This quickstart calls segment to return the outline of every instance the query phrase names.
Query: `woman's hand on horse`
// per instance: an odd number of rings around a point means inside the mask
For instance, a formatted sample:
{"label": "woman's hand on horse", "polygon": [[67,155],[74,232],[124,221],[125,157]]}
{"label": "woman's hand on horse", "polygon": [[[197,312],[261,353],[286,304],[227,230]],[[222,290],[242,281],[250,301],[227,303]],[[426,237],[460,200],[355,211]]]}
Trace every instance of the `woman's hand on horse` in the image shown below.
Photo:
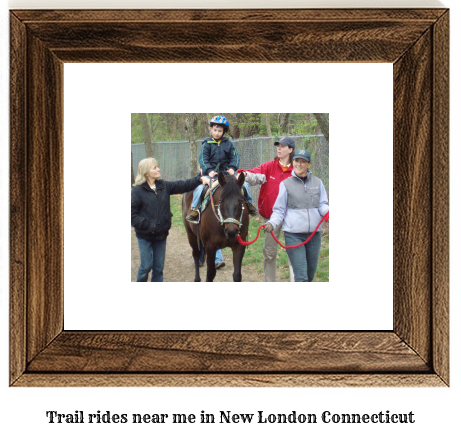
{"label": "woman's hand on horse", "polygon": [[269,222],[268,221],[265,225],[264,230],[265,233],[269,233],[269,232],[273,231],[273,227],[271,223]]}
{"label": "woman's hand on horse", "polygon": [[210,186],[210,178],[206,177],[201,177],[200,180],[201,181],[203,185],[207,185]]}
{"label": "woman's hand on horse", "polygon": [[233,169],[229,168],[227,171],[228,174],[230,175],[234,175],[235,171]]}

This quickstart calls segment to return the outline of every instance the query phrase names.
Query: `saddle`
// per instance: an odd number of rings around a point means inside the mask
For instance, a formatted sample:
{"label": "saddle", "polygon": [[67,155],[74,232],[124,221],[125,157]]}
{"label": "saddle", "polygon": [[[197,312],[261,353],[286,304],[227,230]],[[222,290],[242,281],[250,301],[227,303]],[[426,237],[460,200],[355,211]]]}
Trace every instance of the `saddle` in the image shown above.
{"label": "saddle", "polygon": [[[200,205],[198,209],[200,211],[200,215],[205,211],[207,207],[210,202],[210,189],[207,184],[203,190],[200,199]],[[220,186],[218,181],[217,179],[211,182],[211,191],[214,195],[214,193],[219,186]],[[246,191],[245,187],[242,187],[242,194],[246,199],[246,194],[248,194]],[[199,219],[200,221],[200,217],[199,215]]]}
{"label": "saddle", "polygon": [[[200,205],[199,209],[202,214],[210,202],[210,186],[209,188],[207,184],[202,191],[202,193],[200,199]],[[217,179],[211,182],[211,191],[214,195],[214,193],[219,186],[219,183]]]}

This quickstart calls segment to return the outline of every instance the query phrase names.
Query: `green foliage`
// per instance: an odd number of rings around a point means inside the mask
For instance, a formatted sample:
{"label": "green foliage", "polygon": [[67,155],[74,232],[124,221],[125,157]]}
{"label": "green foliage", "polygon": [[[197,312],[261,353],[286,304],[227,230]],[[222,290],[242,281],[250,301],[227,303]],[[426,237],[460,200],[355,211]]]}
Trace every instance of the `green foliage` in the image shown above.
{"label": "green foliage", "polygon": [[131,143],[143,143],[144,139],[141,124],[138,113],[132,113],[131,116]]}
{"label": "green foliage", "polygon": [[[246,113],[241,114],[231,113],[234,119],[239,119],[238,124],[242,136],[267,136],[266,116],[270,116],[270,126],[272,134],[282,136],[285,134],[291,136],[312,134],[317,126],[317,121],[313,115],[300,113],[296,114],[290,114],[290,118],[287,130],[287,132],[282,132],[282,128],[279,122],[279,114],[273,113],[250,114]],[[247,135],[248,131],[252,134]]]}
{"label": "green foliage", "polygon": [[314,282],[329,282],[329,234],[323,235],[322,236],[321,248],[316,272]]}
{"label": "green foliage", "polygon": [[313,114],[292,114],[291,120],[293,124],[293,132],[290,134],[294,136],[299,135],[308,135],[313,134],[315,129],[317,126],[317,120],[313,117],[306,117]]}
{"label": "green foliage", "polygon": [[[266,123],[266,116],[270,115],[270,126],[272,134],[282,136],[285,134],[291,136],[312,134],[317,126],[317,122],[313,114],[305,113],[290,114],[287,130],[283,132],[279,122],[279,114],[274,113],[270,114],[262,113],[258,114],[250,113],[230,113],[230,125],[238,125],[241,137],[266,136],[268,133]],[[151,137],[152,142],[174,141],[187,139],[187,133],[185,129],[185,123],[184,114],[177,114],[148,113],[147,117],[150,129]],[[137,113],[131,113],[131,139],[132,143],[144,142],[144,138],[139,117]],[[198,138],[202,138],[204,130],[200,116],[198,120],[196,133]]]}

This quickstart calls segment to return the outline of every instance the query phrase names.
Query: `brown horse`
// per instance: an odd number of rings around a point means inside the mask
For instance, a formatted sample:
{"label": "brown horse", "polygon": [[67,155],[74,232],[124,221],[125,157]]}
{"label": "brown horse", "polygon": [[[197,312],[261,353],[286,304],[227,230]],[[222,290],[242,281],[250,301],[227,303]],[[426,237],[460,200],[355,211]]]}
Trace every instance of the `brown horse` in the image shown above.
{"label": "brown horse", "polygon": [[[240,244],[236,239],[239,234],[242,240],[246,241],[248,233],[249,216],[248,209],[242,194],[242,188],[245,178],[242,172],[237,179],[233,176],[229,176],[219,173],[218,180],[220,185],[213,195],[213,202],[203,211],[199,225],[191,223],[185,219],[188,213],[192,199],[192,191],[184,195],[182,205],[183,211],[182,215],[195,264],[195,281],[200,282],[199,263],[202,242],[204,244],[207,262],[207,276],[206,281],[212,282],[216,275],[215,261],[216,251],[228,246],[232,248],[234,269],[233,278],[234,282],[242,281],[241,266],[246,247]],[[213,203],[216,208],[213,210]]]}

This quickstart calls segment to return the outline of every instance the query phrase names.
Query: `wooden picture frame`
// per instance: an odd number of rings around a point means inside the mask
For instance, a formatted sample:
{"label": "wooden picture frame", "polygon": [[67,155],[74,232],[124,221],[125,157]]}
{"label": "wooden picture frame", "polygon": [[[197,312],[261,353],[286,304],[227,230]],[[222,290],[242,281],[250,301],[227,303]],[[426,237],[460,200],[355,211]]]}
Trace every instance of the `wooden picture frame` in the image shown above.
{"label": "wooden picture frame", "polygon": [[[449,386],[449,166],[449,102],[449,9],[305,9],[301,10],[21,10],[10,12],[11,36],[10,291],[10,386]],[[64,271],[63,208],[63,62],[209,62],[212,51],[214,61],[225,62],[393,62],[394,80],[394,168],[393,172],[394,216],[394,325],[392,331],[118,331],[67,331],[63,330]]]}

